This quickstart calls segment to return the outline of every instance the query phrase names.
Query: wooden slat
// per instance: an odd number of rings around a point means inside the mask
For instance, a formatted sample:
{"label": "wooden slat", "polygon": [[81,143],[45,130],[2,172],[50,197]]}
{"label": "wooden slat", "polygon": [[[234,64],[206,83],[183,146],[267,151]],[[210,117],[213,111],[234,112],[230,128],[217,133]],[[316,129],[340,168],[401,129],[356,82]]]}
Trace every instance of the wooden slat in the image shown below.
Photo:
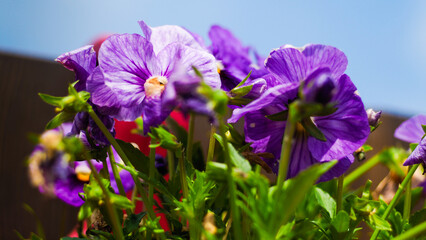
{"label": "wooden slat", "polygon": [[67,84],[74,78],[72,73],[53,61],[45,61],[0,53],[0,189],[1,193],[0,202],[0,239],[17,239],[13,231],[15,229],[27,237],[31,231],[36,232],[35,219],[21,207],[23,203],[29,204],[35,211],[43,224],[48,239],[57,239],[71,229],[75,223],[77,208],[69,206],[57,199],[48,198],[40,194],[38,190],[30,185],[25,162],[27,157],[34,147],[27,137],[30,132],[41,133],[49,119],[54,116],[54,109],[40,100],[37,93],[42,92],[54,95],[66,95]]}

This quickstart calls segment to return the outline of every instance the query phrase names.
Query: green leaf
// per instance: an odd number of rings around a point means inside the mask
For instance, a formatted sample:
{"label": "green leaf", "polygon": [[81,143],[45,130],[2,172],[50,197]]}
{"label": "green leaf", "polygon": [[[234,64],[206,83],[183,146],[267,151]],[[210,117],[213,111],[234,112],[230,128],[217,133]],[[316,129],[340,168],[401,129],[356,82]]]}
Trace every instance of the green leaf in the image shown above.
{"label": "green leaf", "polygon": [[268,120],[277,121],[286,121],[288,117],[288,110],[284,110],[286,111],[282,111],[274,114],[268,115],[266,115],[266,118],[270,119]]}
{"label": "green leaf", "polygon": [[246,95],[252,90],[253,86],[254,85],[249,85],[247,86],[241,87],[232,89],[231,92],[231,93],[233,96],[242,97]]}
{"label": "green leaf", "polygon": [[312,187],[320,176],[329,170],[333,166],[337,163],[337,160],[332,161],[320,164],[316,164],[301,172],[295,177],[286,181],[284,185],[283,193],[281,195],[281,199],[278,200],[280,206],[284,206],[286,211],[276,211],[275,216],[271,221],[270,224],[277,225],[286,224],[288,220],[295,211],[297,207],[302,201],[307,193]]}
{"label": "green leaf", "polygon": [[59,126],[63,123],[71,121],[74,119],[75,113],[71,112],[61,112],[58,114],[46,124],[46,129],[53,129]]}
{"label": "green leaf", "polygon": [[369,222],[374,229],[376,229],[386,231],[392,231],[391,225],[385,220],[376,214],[371,214],[373,215],[369,215]]}
{"label": "green leaf", "polygon": [[365,144],[362,146],[362,148],[364,152],[368,152],[373,150],[373,147],[369,146],[371,145]]}
{"label": "green leaf", "polygon": [[410,217],[409,221],[412,226],[415,226],[424,222],[426,222],[426,208],[421,210],[420,210],[416,212]]}
{"label": "green leaf", "polygon": [[85,219],[89,218],[92,214],[94,210],[94,209],[91,203],[87,202],[85,202],[80,208],[78,214],[78,219],[79,221],[83,221]]}
{"label": "green leaf", "polygon": [[130,209],[134,208],[134,204],[126,197],[120,195],[114,194],[110,194],[110,199],[112,204],[113,204],[117,207],[121,209]]}
{"label": "green leaf", "polygon": [[335,230],[339,233],[343,233],[348,231],[349,229],[349,225],[350,219],[348,213],[342,210],[338,212],[338,213],[331,223]]}
{"label": "green leaf", "polygon": [[146,212],[142,212],[138,214],[132,214],[126,218],[126,219],[124,222],[124,230],[126,234],[130,233],[137,229],[139,226],[139,224],[143,218],[146,214]]}
{"label": "green leaf", "polygon": [[334,219],[336,212],[336,203],[333,197],[332,197],[326,192],[321,189],[322,188],[315,187],[314,189],[314,193],[316,198],[319,205],[325,209],[328,213],[331,219]]}
{"label": "green leaf", "polygon": [[151,138],[154,142],[159,142],[156,144],[150,144],[150,148],[162,147],[162,148],[176,152],[176,154],[180,155],[181,151],[182,144],[177,142],[177,138],[172,134],[161,126],[157,127],[151,127],[151,132],[148,133]]}
{"label": "green leaf", "polygon": [[422,128],[425,134],[426,134],[426,125],[422,125]]}
{"label": "green leaf", "polygon": [[251,75],[252,71],[251,69],[250,71],[246,77],[237,85],[234,89],[239,87],[243,85],[248,79]]}
{"label": "green leaf", "polygon": [[419,144],[417,143],[410,143],[409,147],[410,145],[410,150],[413,151],[414,151]]}
{"label": "green leaf", "polygon": [[83,238],[73,237],[63,237],[59,239],[62,240],[87,240],[87,238]]}
{"label": "green leaf", "polygon": [[[228,142],[229,153],[232,163],[238,168],[247,173],[251,171],[251,166],[249,162],[239,154],[237,150],[233,147],[233,145]],[[220,143],[223,148],[224,146],[224,144],[221,136],[217,134],[214,135],[214,136],[219,143]]]}
{"label": "green leaf", "polygon": [[166,119],[166,123],[167,127],[169,127],[173,133],[182,144],[183,142],[183,147],[187,148],[186,147],[187,139],[187,131],[172,118],[170,116]]}
{"label": "green leaf", "polygon": [[116,139],[118,143],[125,153],[129,160],[131,162],[135,169],[147,175],[149,174],[149,167],[148,169],[149,163],[149,158],[143,154],[140,150],[136,148],[131,144],[118,139]]}
{"label": "green leaf", "polygon": [[301,123],[304,128],[309,134],[311,136],[319,140],[324,142],[327,141],[327,140],[322,132],[317,127],[313,122],[311,118],[304,118],[301,122]]}
{"label": "green leaf", "polygon": [[47,94],[39,93],[40,98],[45,102],[53,106],[59,107],[59,108],[63,109],[63,101],[64,97],[60,97],[52,96]]}

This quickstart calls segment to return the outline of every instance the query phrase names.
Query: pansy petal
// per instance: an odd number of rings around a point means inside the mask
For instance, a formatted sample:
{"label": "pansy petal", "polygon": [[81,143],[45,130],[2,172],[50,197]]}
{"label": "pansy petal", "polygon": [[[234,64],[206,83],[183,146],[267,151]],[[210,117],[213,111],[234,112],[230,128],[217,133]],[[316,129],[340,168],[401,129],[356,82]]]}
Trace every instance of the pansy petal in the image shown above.
{"label": "pansy petal", "polygon": [[63,54],[54,60],[60,63],[66,68],[70,70],[75,72],[75,80],[80,81],[75,85],[76,91],[81,91],[86,89],[86,81],[88,77],[96,67],[96,53],[93,48],[93,45],[88,45],[73,51]]}
{"label": "pansy petal", "polygon": [[245,141],[250,143],[255,153],[263,153],[265,152],[274,154],[274,158],[270,159],[263,159],[271,168],[276,174],[278,171],[278,160],[280,156],[281,145],[284,131],[285,127],[285,121],[274,121],[270,120],[265,117],[265,113],[261,111],[256,111],[254,112],[250,112],[245,115],[245,127],[244,125],[245,133]]}
{"label": "pansy petal", "polygon": [[403,122],[395,131],[394,136],[399,139],[409,143],[416,143],[420,142],[421,139],[424,134],[424,130],[422,129],[422,125],[426,125],[426,115],[417,115]]}
{"label": "pansy petal", "polygon": [[73,175],[68,178],[63,180],[58,180],[55,184],[55,195],[60,199],[66,203],[73,206],[77,207],[81,206],[84,202],[78,194],[83,193],[84,182],[79,181],[75,176],[76,175]]}
{"label": "pansy petal", "polygon": [[157,54],[162,50],[168,45],[175,42],[178,42],[189,47],[194,48],[200,50],[204,50],[204,49],[197,40],[193,36],[190,32],[183,28],[179,26],[171,25],[165,25],[157,27],[150,27],[143,21],[138,21],[139,24],[147,40],[151,42],[153,45],[154,52]]}
{"label": "pansy petal", "polygon": [[137,34],[117,34],[109,37],[101,46],[99,54],[99,64],[104,72],[104,73],[119,72],[127,72],[136,76],[134,85],[137,84],[139,79],[145,80],[151,76],[159,73],[159,67],[155,58],[152,44],[143,37]]}
{"label": "pansy petal", "polygon": [[154,97],[145,98],[143,104],[143,124],[144,134],[148,133],[150,131],[150,127],[154,127],[160,125],[167,117],[172,112],[173,108],[173,106],[168,106],[163,104],[160,96],[152,96]]}
{"label": "pansy petal", "polygon": [[206,84],[214,88],[220,88],[221,84],[220,78],[217,70],[216,61],[213,55],[204,50],[199,50],[183,45],[179,43],[174,43],[169,45],[165,48],[158,54],[158,58],[161,63],[163,73],[164,72],[170,72],[170,68],[176,68],[176,64],[179,64],[182,69],[186,72],[195,77],[195,74],[192,67],[195,67],[201,73]]}
{"label": "pansy petal", "polygon": [[426,164],[426,138],[423,138],[419,144],[403,164],[405,166],[414,165],[412,164],[417,164],[421,163]]}
{"label": "pansy petal", "polygon": [[346,172],[350,167],[354,160],[354,158],[352,154],[349,155],[339,160],[338,161],[332,168],[325,173],[319,178],[318,182],[323,182],[328,181],[332,179],[340,176]]}
{"label": "pansy petal", "polygon": [[260,109],[264,109],[265,111],[269,108],[274,108],[273,110],[274,112],[270,111],[266,114],[264,116],[277,113],[288,109],[284,106],[289,103],[289,101],[294,99],[297,95],[298,84],[293,84],[284,84],[276,86],[267,90],[263,95],[246,106],[242,108],[234,110],[232,116],[228,120],[228,122],[233,123],[248,113],[260,110]]}
{"label": "pansy petal", "polygon": [[265,66],[269,71],[277,76],[282,83],[297,83],[305,79],[308,70],[305,56],[298,50],[293,48],[281,48],[272,51],[269,56],[265,61]]}
{"label": "pansy petal", "polygon": [[321,162],[328,161],[336,159],[340,159],[355,151],[364,144],[370,132],[367,115],[364,109],[364,106],[359,96],[355,92],[355,87],[347,75],[343,75],[339,80],[337,86],[338,92],[332,100],[337,102],[337,111],[331,115],[320,117],[314,117],[314,122],[324,135],[327,140],[324,142],[313,137],[309,137],[308,144],[312,155]]}
{"label": "pansy petal", "polygon": [[304,47],[302,52],[306,57],[306,61],[309,67],[310,71],[312,71],[319,67],[328,67],[331,71],[331,76],[336,79],[339,79],[341,75],[345,72],[348,62],[346,57],[344,53],[338,49],[334,47],[325,45],[317,44],[311,44]]}
{"label": "pansy petal", "polygon": [[309,150],[308,145],[308,136],[303,132],[296,132],[293,143],[291,151],[291,155],[289,164],[288,173],[288,178],[292,178],[296,176],[300,171],[304,170],[314,164],[319,162],[314,158],[313,158]]}

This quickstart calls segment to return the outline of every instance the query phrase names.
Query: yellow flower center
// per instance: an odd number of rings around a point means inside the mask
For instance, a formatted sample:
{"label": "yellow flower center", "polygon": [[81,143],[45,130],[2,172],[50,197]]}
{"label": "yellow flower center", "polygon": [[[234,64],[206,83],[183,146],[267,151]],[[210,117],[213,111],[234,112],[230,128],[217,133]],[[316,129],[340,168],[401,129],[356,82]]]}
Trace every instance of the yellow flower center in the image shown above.
{"label": "yellow flower center", "polygon": [[88,166],[84,165],[80,165],[75,168],[75,170],[76,176],[78,180],[85,182],[88,182],[90,178],[91,172],[90,168]]}
{"label": "yellow flower center", "polygon": [[144,85],[145,94],[147,97],[158,96],[163,92],[168,82],[167,78],[163,76],[153,76],[146,80],[145,84]]}

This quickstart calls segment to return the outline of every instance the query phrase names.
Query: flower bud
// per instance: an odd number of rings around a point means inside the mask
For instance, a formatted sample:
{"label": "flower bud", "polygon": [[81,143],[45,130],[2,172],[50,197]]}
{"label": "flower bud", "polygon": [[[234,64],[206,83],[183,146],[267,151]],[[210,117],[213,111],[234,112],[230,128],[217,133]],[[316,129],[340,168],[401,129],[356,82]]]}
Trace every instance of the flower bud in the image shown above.
{"label": "flower bud", "polygon": [[329,69],[325,68],[322,68],[315,71],[309,75],[305,82],[305,85],[303,91],[303,96],[305,101],[311,103],[320,103],[324,105],[330,102],[334,96],[336,92],[336,85],[333,78],[331,77]]}
{"label": "flower bud", "polygon": [[369,124],[372,127],[377,127],[379,125],[379,121],[381,116],[382,111],[375,112],[372,108],[366,110],[367,115]]}

